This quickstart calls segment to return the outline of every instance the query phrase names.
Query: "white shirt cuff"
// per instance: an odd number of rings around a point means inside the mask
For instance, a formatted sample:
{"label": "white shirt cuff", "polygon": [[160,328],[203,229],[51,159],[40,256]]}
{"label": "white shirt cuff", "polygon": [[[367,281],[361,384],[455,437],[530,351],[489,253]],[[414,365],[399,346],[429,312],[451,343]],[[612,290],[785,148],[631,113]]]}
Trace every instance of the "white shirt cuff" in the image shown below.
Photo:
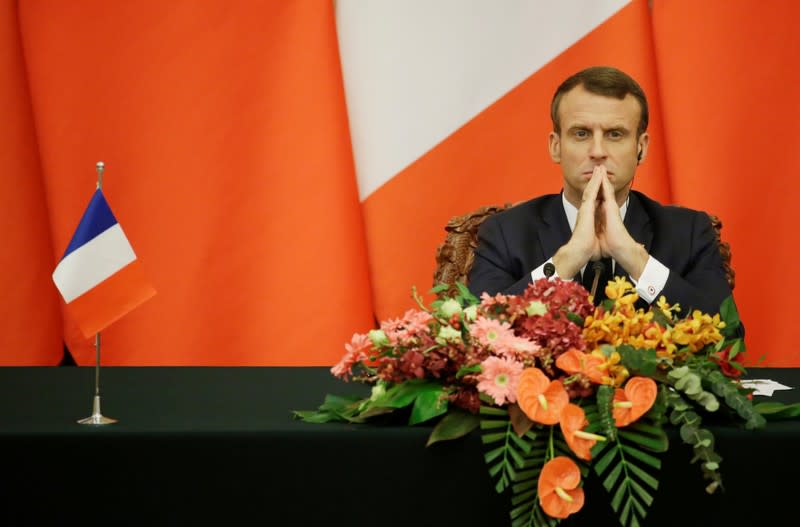
{"label": "white shirt cuff", "polygon": [[669,269],[652,256],[650,256],[638,281],[631,279],[635,286],[638,294],[643,299],[649,304],[654,302],[658,297],[665,286],[669,276]]}
{"label": "white shirt cuff", "polygon": [[[531,280],[534,281],[546,277],[544,272],[544,268],[548,263],[552,264],[552,258],[549,259],[531,272]],[[560,278],[556,270],[550,278],[551,280],[555,278]],[[561,279],[567,281],[572,281],[572,277],[568,279]]]}

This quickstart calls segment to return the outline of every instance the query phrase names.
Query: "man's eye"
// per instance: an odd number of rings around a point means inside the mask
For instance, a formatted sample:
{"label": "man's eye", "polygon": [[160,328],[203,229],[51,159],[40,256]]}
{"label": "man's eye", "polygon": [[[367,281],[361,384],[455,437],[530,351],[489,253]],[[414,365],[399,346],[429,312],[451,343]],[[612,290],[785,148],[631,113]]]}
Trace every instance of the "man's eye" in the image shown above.
{"label": "man's eye", "polygon": [[619,139],[623,137],[623,133],[621,131],[617,130],[612,130],[607,133],[607,135],[612,139]]}
{"label": "man's eye", "polygon": [[576,130],[574,133],[575,137],[578,138],[584,138],[588,137],[588,131],[584,130]]}

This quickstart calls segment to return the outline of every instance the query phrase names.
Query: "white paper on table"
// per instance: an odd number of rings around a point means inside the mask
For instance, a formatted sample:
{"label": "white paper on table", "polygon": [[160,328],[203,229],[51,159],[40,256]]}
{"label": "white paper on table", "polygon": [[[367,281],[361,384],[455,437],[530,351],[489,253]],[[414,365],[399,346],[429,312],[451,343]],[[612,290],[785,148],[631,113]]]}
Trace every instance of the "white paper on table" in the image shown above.
{"label": "white paper on table", "polygon": [[758,395],[771,397],[774,391],[793,389],[793,387],[786,386],[770,379],[748,379],[746,380],[741,380],[741,383],[745,388],[754,389],[753,395]]}

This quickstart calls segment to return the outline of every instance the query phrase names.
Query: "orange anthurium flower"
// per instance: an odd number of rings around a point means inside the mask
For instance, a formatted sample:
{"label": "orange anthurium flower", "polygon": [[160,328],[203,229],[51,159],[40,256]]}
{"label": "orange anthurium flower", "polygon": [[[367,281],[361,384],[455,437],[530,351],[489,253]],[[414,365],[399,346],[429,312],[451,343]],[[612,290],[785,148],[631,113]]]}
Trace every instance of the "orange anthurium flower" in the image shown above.
{"label": "orange anthurium flower", "polygon": [[569,397],[561,381],[551,381],[539,368],[527,368],[522,372],[517,383],[516,394],[518,405],[531,420],[541,424],[552,425],[559,422],[561,411],[569,402]]}
{"label": "orange anthurium flower", "polygon": [[585,376],[592,382],[596,384],[603,384],[603,378],[607,376],[607,369],[606,361],[601,357],[584,353],[578,350],[573,348],[562,354],[556,360],[556,366],[567,373],[574,374],[580,373]]}
{"label": "orange anthurium flower", "polygon": [[657,386],[653,379],[646,377],[632,377],[627,382],[624,389],[616,388],[615,393],[612,414],[618,427],[626,426],[636,421],[650,409],[655,401],[657,393]]}
{"label": "orange anthurium flower", "polygon": [[563,519],[580,510],[584,503],[584,493],[582,488],[578,487],[580,480],[580,470],[573,460],[565,456],[558,456],[547,462],[542,469],[538,481],[538,495],[542,509],[545,513],[554,518]]}
{"label": "orange anthurium flower", "polygon": [[597,441],[605,441],[605,437],[599,435],[585,432],[582,429],[589,424],[585,417],[585,413],[581,407],[574,404],[568,404],[562,411],[560,421],[560,425],[562,433],[568,445],[575,455],[579,458],[587,461],[591,460],[591,449]]}

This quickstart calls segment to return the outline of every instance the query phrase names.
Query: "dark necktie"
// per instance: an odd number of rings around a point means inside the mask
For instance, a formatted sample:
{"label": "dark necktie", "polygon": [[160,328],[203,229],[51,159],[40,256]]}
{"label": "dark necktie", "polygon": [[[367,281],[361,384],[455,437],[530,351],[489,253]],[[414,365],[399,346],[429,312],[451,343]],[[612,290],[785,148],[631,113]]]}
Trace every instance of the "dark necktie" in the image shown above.
{"label": "dark necktie", "polygon": [[[612,262],[611,258],[604,258],[600,261],[603,263],[603,269],[598,280],[594,298],[594,304],[596,305],[606,298],[605,291],[606,284],[613,278]],[[587,264],[582,277],[582,285],[591,293],[593,283],[595,275],[594,262],[590,261]]]}

